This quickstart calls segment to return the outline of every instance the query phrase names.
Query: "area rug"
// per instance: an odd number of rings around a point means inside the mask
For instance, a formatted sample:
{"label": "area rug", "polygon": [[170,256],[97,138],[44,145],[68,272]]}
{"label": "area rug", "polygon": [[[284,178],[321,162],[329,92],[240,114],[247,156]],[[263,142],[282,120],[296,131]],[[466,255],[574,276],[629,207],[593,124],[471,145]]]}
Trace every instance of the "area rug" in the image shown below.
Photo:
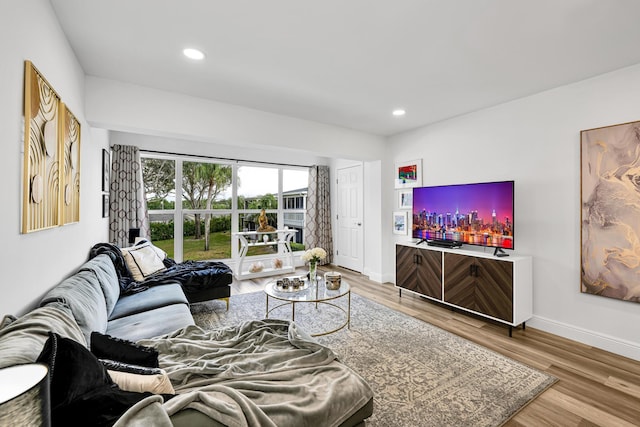
{"label": "area rug", "polygon": [[[553,377],[427,323],[391,309],[353,293],[351,299],[351,327],[329,335],[317,337],[318,341],[334,350],[340,360],[361,375],[374,390],[374,414],[367,422],[368,427],[435,426],[500,426],[557,380]],[[207,329],[217,328],[252,319],[265,318],[265,293],[257,292],[232,296],[228,312],[223,301],[213,301],[192,305],[192,314],[197,325]],[[296,305],[296,322],[311,333],[331,330],[341,324],[344,314],[334,307],[305,303]],[[275,309],[268,317],[291,319],[291,305]],[[345,308],[347,300],[341,302]]]}

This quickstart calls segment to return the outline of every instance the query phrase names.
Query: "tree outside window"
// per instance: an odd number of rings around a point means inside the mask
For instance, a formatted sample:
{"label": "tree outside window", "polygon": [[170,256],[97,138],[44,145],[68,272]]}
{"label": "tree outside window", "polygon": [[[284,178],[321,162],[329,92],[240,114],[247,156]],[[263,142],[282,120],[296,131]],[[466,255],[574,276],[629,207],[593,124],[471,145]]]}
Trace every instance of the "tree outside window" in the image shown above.
{"label": "tree outside window", "polygon": [[[260,210],[265,209],[269,224],[277,228],[289,227],[298,229],[294,250],[304,250],[302,231],[304,224],[304,209],[308,171],[304,168],[292,169],[275,166],[233,165],[210,161],[182,160],[179,155],[173,158],[151,156],[143,157],[143,176],[151,224],[151,239],[172,257],[176,248],[182,248],[182,260],[228,259],[232,257],[231,231],[251,231],[256,229]],[[174,218],[181,220],[182,235],[175,235]],[[236,206],[232,205],[232,185],[236,182]],[[181,172],[182,182],[176,183],[177,171]],[[176,193],[181,193],[181,200],[176,204]]]}

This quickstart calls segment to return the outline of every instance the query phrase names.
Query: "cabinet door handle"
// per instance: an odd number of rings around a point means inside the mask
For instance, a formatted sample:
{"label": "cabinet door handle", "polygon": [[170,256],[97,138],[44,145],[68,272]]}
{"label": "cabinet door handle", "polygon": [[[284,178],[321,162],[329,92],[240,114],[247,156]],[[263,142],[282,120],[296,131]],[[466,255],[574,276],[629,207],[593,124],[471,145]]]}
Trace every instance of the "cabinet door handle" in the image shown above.
{"label": "cabinet door handle", "polygon": [[470,267],[469,275],[473,277],[478,277],[479,266],[474,264],[473,263]]}

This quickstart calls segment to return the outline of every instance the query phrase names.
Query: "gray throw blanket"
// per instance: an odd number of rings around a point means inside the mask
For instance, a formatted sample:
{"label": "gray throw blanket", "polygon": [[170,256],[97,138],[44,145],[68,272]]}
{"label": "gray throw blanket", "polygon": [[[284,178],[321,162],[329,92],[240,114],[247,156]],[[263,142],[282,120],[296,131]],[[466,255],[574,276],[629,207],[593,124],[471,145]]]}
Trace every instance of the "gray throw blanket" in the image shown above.
{"label": "gray throw blanket", "polygon": [[368,402],[373,396],[371,389],[360,376],[336,360],[335,354],[328,348],[317,343],[294,323],[282,320],[268,319],[245,322],[235,326],[208,331],[196,326],[189,326],[168,335],[138,342],[158,349],[160,367],[166,370],[178,395],[161,405],[166,414],[159,412],[157,401],[152,402],[156,408],[143,408],[144,404],[131,409],[120,420],[129,424],[159,421],[185,408],[192,408],[225,425],[242,427],[253,426],[338,426]]}

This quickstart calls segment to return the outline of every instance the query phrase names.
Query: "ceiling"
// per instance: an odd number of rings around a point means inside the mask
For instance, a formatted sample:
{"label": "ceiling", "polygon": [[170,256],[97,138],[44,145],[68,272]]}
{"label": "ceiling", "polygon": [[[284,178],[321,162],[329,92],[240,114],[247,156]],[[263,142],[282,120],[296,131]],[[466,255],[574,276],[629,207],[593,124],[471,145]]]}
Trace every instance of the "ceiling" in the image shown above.
{"label": "ceiling", "polygon": [[[60,24],[86,74],[146,86],[386,136],[640,63],[640,0],[454,0],[330,0],[314,1],[292,0],[50,0]],[[181,52],[186,46],[201,49],[207,57],[201,63],[185,59]],[[398,107],[407,110],[404,117],[393,117],[390,112]]]}

